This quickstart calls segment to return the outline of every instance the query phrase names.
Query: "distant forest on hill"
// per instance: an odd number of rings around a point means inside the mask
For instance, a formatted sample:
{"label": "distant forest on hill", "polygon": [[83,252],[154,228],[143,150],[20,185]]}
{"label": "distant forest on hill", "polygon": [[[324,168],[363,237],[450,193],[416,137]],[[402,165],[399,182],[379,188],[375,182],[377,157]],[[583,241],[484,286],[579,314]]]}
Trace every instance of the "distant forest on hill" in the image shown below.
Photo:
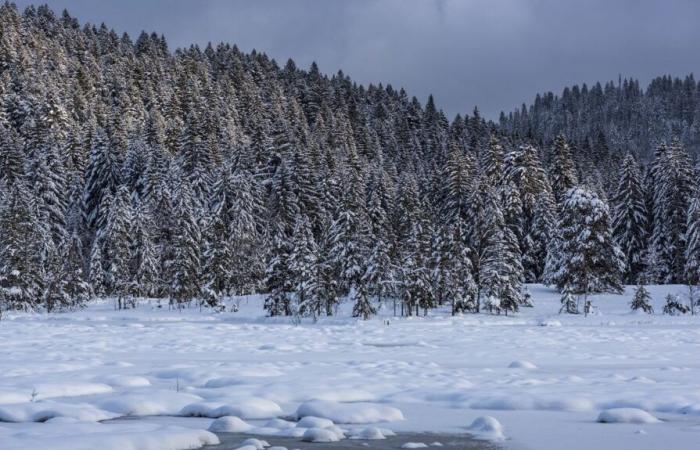
{"label": "distant forest on hill", "polygon": [[694,79],[656,78],[644,91],[635,80],[565,89],[561,96],[546,94],[494,123],[473,112],[448,119],[431,97],[424,104],[392,85],[358,85],[342,72],[327,77],[315,64],[303,71],[291,59],[282,65],[259,52],[244,53],[229,43],[171,50],[162,36],[144,33],[134,39],[106,27],[80,23],[68,13],[56,14],[46,6],[19,11],[7,2],[0,9],[0,310],[76,308],[94,297],[114,297],[119,307],[130,307],[138,297],[165,298],[173,308],[196,304],[218,307],[224,296],[264,292],[268,315],[329,316],[341,300],[353,301],[355,316],[370,317],[383,299],[392,299],[403,314],[417,314],[448,303],[455,312],[511,313],[530,304],[524,282],[546,282],[570,296],[620,290],[623,282],[698,283],[700,263],[700,206],[697,199],[697,176],[691,157],[700,149],[700,88]]}

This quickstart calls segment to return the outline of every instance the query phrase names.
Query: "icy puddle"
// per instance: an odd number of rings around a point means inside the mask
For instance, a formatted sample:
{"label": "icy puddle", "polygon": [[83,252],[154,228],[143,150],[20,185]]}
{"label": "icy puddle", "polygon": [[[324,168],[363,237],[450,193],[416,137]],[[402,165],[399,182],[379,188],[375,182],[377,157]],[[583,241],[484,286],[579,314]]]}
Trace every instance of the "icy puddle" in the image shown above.
{"label": "icy puddle", "polygon": [[501,448],[489,442],[475,439],[468,435],[464,435],[429,433],[398,433],[393,436],[389,436],[384,439],[371,440],[355,439],[345,439],[335,442],[323,442],[319,443],[303,442],[299,438],[253,435],[238,433],[216,433],[222,444],[211,446],[207,446],[206,449],[227,450],[235,450],[243,447],[243,450],[256,450],[256,440],[269,444],[266,450],[356,450],[373,449],[386,450],[409,449],[430,449],[437,450],[441,449],[460,450],[497,450]]}

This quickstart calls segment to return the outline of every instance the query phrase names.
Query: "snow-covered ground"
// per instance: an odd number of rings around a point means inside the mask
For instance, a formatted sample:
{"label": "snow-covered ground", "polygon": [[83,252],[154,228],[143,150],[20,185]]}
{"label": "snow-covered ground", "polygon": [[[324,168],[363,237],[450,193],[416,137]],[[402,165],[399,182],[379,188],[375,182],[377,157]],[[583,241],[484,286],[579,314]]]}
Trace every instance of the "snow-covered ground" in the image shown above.
{"label": "snow-covered ground", "polygon": [[[696,449],[700,447],[700,316],[662,317],[663,296],[672,291],[685,296],[684,286],[650,287],[657,315],[633,314],[628,309],[632,288],[623,296],[610,295],[593,297],[599,313],[588,317],[558,315],[559,294],[538,285],[528,287],[537,305],[514,316],[467,315],[458,317],[433,312],[427,317],[388,320],[389,307],[372,321],[354,321],[342,313],[337,317],[296,325],[287,320],[262,318],[261,297],[240,298],[240,312],[218,314],[200,310],[168,311],[146,302],[133,311],[114,311],[111,302],[100,302],[81,312],[49,315],[7,314],[0,323],[0,437],[1,449],[180,449],[218,442],[216,436],[206,431],[215,418],[235,415],[243,420],[221,419],[217,425],[257,434],[314,435],[329,437],[341,429],[358,436],[393,431],[466,432],[476,417],[493,416],[504,429],[483,431],[506,436],[500,445],[514,449]],[[332,420],[339,427],[311,418],[299,424],[274,419],[313,416]],[[141,420],[100,421],[127,415],[152,416]],[[477,432],[492,422],[481,420],[471,430]],[[203,416],[208,418],[185,418],[172,416]]]}

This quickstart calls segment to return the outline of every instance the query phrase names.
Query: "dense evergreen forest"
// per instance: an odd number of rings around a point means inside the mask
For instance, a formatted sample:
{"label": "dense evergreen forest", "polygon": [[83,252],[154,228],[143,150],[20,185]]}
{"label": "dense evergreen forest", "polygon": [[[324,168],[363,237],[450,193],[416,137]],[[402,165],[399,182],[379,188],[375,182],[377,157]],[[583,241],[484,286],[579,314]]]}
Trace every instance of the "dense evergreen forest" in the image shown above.
{"label": "dense evergreen forest", "polygon": [[523,282],[545,282],[561,289],[566,312],[579,310],[573,299],[595,292],[620,292],[624,283],[700,283],[700,204],[691,154],[700,149],[700,86],[692,79],[658,78],[644,91],[635,80],[565,90],[560,98],[549,93],[495,123],[483,119],[477,110],[448,119],[430,97],[424,103],[389,85],[359,86],[343,73],[325,76],[315,64],[303,71],[290,60],[281,66],[261,52],[244,53],[229,43],[171,51],[162,35],[142,33],[135,41],[104,26],[82,25],[67,13],[56,14],[45,6],[21,11],[8,2],[0,7],[0,310],[76,309],[94,297],[113,297],[118,308],[130,308],[140,296],[161,298],[172,307],[199,305],[219,308],[224,296],[263,293],[268,315],[317,316],[334,314],[339,301],[352,302],[355,316],[369,318],[381,302],[393,304],[399,314],[421,314],[436,306],[449,305],[453,312],[513,313],[531,303]]}

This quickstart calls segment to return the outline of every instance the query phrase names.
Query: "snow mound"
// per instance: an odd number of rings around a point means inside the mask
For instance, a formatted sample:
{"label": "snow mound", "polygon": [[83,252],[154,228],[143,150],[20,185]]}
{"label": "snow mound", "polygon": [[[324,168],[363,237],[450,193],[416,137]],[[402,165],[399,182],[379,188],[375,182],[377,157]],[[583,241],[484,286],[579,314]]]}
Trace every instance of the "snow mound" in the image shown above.
{"label": "snow mound", "polygon": [[232,377],[219,377],[221,378],[216,378],[208,380],[203,387],[210,388],[218,388],[236,385],[243,384],[243,382],[240,378]]}
{"label": "snow mound", "polygon": [[0,422],[44,422],[50,419],[58,417],[65,417],[87,422],[96,422],[113,418],[119,415],[102,410],[88,404],[69,404],[49,401],[43,402],[39,401],[0,406]]}
{"label": "snow mound", "polygon": [[269,428],[284,429],[288,429],[293,428],[297,425],[293,422],[277,418],[268,421],[265,425],[265,427]]}
{"label": "snow mound", "polygon": [[258,398],[249,398],[251,399],[236,400],[234,405],[224,402],[198,402],[186,405],[179,411],[179,415],[183,416],[204,417],[216,418],[226,416],[236,416],[245,419],[270,419],[282,414],[282,410],[278,404],[269,400]]}
{"label": "snow mound", "polygon": [[0,390],[0,405],[4,404],[21,403],[29,401],[31,397],[30,391],[23,393],[21,393],[15,390]]}
{"label": "snow mound", "polygon": [[169,391],[150,391],[147,393],[127,393],[114,397],[99,401],[98,406],[105,410],[125,415],[141,416],[152,415],[177,415],[185,406],[202,399],[194,395]]}
{"label": "snow mound", "polygon": [[247,432],[255,428],[238,417],[234,416],[223,416],[213,421],[209,427],[208,430],[212,432],[223,432],[238,433]]}
{"label": "snow mound", "polygon": [[306,428],[326,428],[330,427],[334,425],[333,421],[328,419],[312,416],[305,416],[299,420],[296,426]]}
{"label": "snow mound", "polygon": [[648,412],[641,409],[633,408],[614,408],[602,411],[597,418],[597,422],[602,423],[625,423],[646,424],[659,422],[659,420]]}
{"label": "snow mound", "polygon": [[370,440],[381,440],[386,438],[381,429],[374,427],[366,427],[366,428],[355,430],[351,433],[351,439]]}
{"label": "snow mound", "polygon": [[696,403],[698,404],[694,404],[688,405],[684,407],[680,410],[682,414],[699,415],[700,415],[700,403]]}
{"label": "snow mound", "polygon": [[140,376],[116,375],[110,375],[106,376],[99,377],[95,380],[113,387],[144,387],[151,386],[151,382],[147,378]]}
{"label": "snow mound", "polygon": [[344,439],[345,437],[345,431],[339,427],[335,425],[333,425],[324,429],[334,432],[339,439]]}
{"label": "snow mound", "polygon": [[498,420],[491,416],[480,416],[475,419],[468,428],[470,434],[477,438],[495,441],[500,441],[505,439],[503,432],[503,426]]}
{"label": "snow mound", "polygon": [[265,448],[270,446],[270,445],[267,441],[261,440],[254,438],[250,438],[248,439],[247,439],[240,444],[243,446],[252,446],[257,450],[262,450]]}
{"label": "snow mound", "polygon": [[333,430],[329,429],[313,428],[308,428],[304,433],[302,437],[302,441],[306,442],[319,443],[336,442],[341,439]]}
{"label": "snow mound", "polygon": [[14,430],[1,430],[2,450],[22,450],[42,448],[54,450],[122,450],[176,450],[200,448],[206,445],[216,445],[220,443],[216,435],[207,431],[182,427],[140,423],[115,424],[88,423],[84,422],[70,423],[64,422],[58,423],[49,422],[40,425],[41,432],[29,432],[21,428]]}
{"label": "snow mound", "polygon": [[64,417],[60,416],[62,417],[54,417],[45,421],[45,422],[42,423],[55,424],[67,424],[80,423],[81,421],[77,419],[69,417]]}
{"label": "snow mound", "polygon": [[78,382],[62,382],[58,383],[43,383],[35,385],[33,389],[36,394],[36,400],[60,397],[68,397],[108,393],[113,391],[112,387],[106,384],[100,383]]}
{"label": "snow mound", "polygon": [[235,450],[257,450],[255,446],[251,445],[243,445],[241,446],[236,448]]}
{"label": "snow mound", "polygon": [[293,428],[284,429],[268,428],[259,428],[255,429],[255,434],[281,436],[295,438],[301,438],[304,434],[307,429],[305,428],[298,428]]}
{"label": "snow mound", "polygon": [[516,360],[518,361],[514,361],[509,364],[508,368],[515,369],[519,369],[534,370],[538,368],[534,363],[528,361],[522,360]]}
{"label": "snow mound", "polygon": [[296,414],[299,419],[308,416],[314,416],[329,419],[336,423],[355,424],[375,423],[386,421],[395,421],[404,420],[404,416],[400,410],[393,407],[368,403],[340,403],[324,401],[309,401],[301,404],[297,409]]}
{"label": "snow mound", "polygon": [[424,443],[420,442],[408,442],[403,444],[400,448],[405,449],[413,449],[426,448],[429,446]]}

